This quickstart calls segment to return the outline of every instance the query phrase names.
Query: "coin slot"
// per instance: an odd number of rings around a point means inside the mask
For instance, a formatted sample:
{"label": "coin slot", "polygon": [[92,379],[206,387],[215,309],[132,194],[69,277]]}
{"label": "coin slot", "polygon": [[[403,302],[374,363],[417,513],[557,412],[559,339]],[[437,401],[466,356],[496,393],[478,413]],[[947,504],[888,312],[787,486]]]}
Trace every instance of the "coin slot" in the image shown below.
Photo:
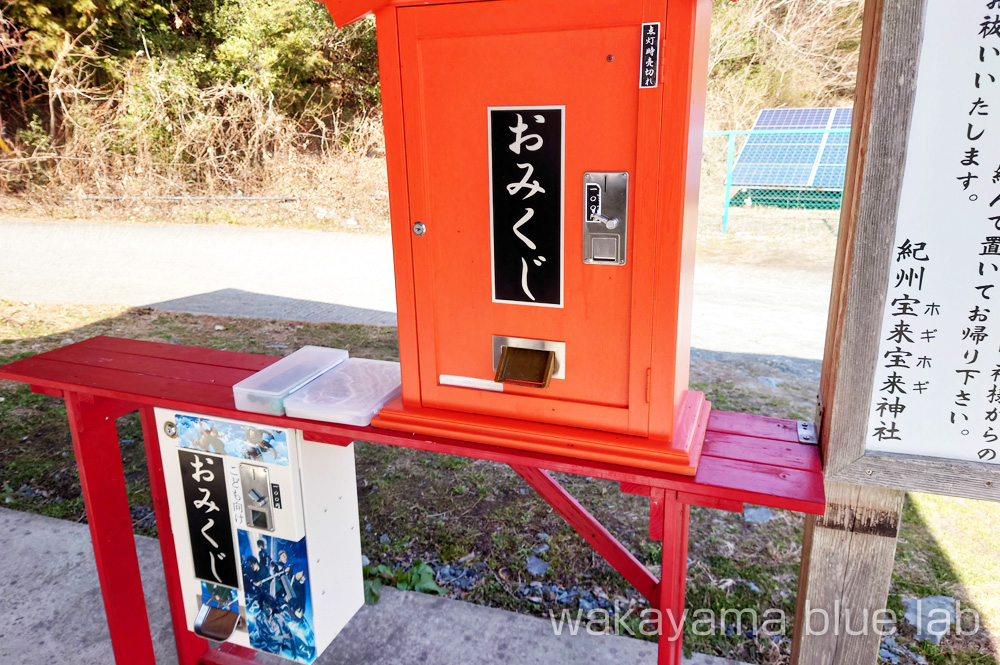
{"label": "coin slot", "polygon": [[241,463],[239,469],[244,503],[245,517],[248,524],[254,528],[269,531],[274,531],[274,523],[271,505],[269,501],[270,487],[267,468],[247,463]]}

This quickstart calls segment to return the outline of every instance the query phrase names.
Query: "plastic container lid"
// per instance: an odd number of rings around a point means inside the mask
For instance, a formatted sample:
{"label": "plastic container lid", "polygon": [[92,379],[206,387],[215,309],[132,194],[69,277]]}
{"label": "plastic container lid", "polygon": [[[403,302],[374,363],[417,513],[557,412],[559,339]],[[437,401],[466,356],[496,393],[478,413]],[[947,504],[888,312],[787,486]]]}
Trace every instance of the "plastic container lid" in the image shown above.
{"label": "plastic container lid", "polygon": [[367,426],[382,407],[401,393],[401,376],[399,363],[358,358],[349,359],[293,393],[285,401],[286,413],[293,417],[360,426]]}
{"label": "plastic container lid", "polygon": [[346,361],[349,355],[347,350],[314,346],[305,346],[233,386],[236,409],[257,413],[280,415],[285,413],[284,401],[287,396],[330,369]]}

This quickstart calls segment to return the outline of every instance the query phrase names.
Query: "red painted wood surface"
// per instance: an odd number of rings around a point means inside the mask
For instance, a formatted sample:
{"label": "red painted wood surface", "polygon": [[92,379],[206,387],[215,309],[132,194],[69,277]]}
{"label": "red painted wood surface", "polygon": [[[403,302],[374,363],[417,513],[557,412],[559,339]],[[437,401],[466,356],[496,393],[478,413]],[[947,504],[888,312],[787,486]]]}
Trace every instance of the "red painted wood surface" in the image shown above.
{"label": "red painted wood surface", "polygon": [[[735,460],[750,460],[770,461],[771,465],[817,472],[821,472],[821,461],[815,445],[761,438],[757,436],[742,435],[710,430],[706,434],[703,453],[714,457]],[[776,451],[780,456],[775,456]]]}
{"label": "red painted wood surface", "polygon": [[[277,360],[270,357],[101,337],[0,367],[0,378],[29,382],[35,391],[66,399],[116,661],[130,665],[153,665],[152,643],[148,628],[114,418],[137,408],[141,411],[154,508],[160,533],[171,533],[162,468],[152,410],[153,405],[304,430],[310,439],[340,446],[357,439],[509,464],[661,612],[659,665],[680,665],[681,639],[676,627],[683,617],[686,576],[689,505],[739,511],[744,501],[816,513],[823,512],[824,497],[818,447],[798,443],[797,422],[712,412],[700,465],[694,478],[663,473],[624,464],[610,464],[435,437],[240,412],[233,409],[232,384]],[[620,482],[622,491],[650,497],[650,537],[663,541],[662,576],[659,581],[543,469],[591,476]],[[161,544],[180,665],[244,665],[252,661],[250,650],[230,645],[212,650],[186,626],[173,541],[163,537]]]}
{"label": "red painted wood surface", "polygon": [[797,421],[748,414],[727,412],[714,412],[708,427],[714,432],[743,435],[765,439],[798,443]]}
{"label": "red painted wood surface", "polygon": [[66,404],[99,578],[116,662],[121,663],[154,663],[153,647],[143,593],[117,433],[115,418],[100,402],[85,404],[75,395],[67,395]]}
{"label": "red painted wood surface", "polygon": [[744,504],[740,501],[702,495],[695,495],[685,492],[678,492],[677,497],[679,501],[687,505],[736,512],[742,512]]}
{"label": "red painted wood surface", "polygon": [[[744,502],[817,514],[824,512],[824,493],[817,446],[799,444],[796,421],[711,412],[705,446],[696,476],[690,478],[622,464],[600,463],[441,438],[243,412],[235,410],[230,382],[215,380],[214,367],[247,371],[247,375],[278,360],[273,357],[98,336],[61,349],[57,355],[41,354],[0,368],[0,378],[26,382],[46,392],[78,392],[125,401],[139,407],[152,405],[305,430],[324,441],[361,440],[589,476],[647,487],[655,487],[733,502]],[[93,366],[93,349],[103,352],[97,357],[108,359]],[[129,371],[117,367],[138,365],[142,368]]]}
{"label": "red painted wood surface", "polygon": [[664,535],[661,564],[660,602],[660,635],[658,643],[658,665],[682,665],[682,647],[688,544],[689,506],[680,503],[672,493],[657,489],[653,491],[653,499],[663,503],[662,520],[662,531]]}
{"label": "red painted wood surface", "polygon": [[689,476],[695,475],[710,411],[710,405],[699,391],[687,391],[683,408],[679,411],[676,435],[672,440],[651,438],[568,426],[436,408],[408,406],[399,398],[388,403],[372,420],[372,427],[408,433],[414,432],[433,439],[448,438],[560,457],[578,458],[590,462],[608,463]]}
{"label": "red painted wood surface", "polygon": [[607,561],[655,607],[659,601],[659,582],[640,561],[630,552],[546,471],[532,467],[512,466],[513,470],[529,484]]}
{"label": "red painted wood surface", "polygon": [[223,653],[246,659],[252,661],[256,656],[258,652],[256,650],[231,643],[224,643],[219,646],[219,650]]}
{"label": "red painted wood surface", "polygon": [[[649,490],[650,504],[649,527],[649,536],[651,540],[660,541],[664,540],[663,524],[664,514],[665,492],[659,488],[646,488]],[[671,494],[677,494],[672,492]]]}
{"label": "red painted wood surface", "polygon": [[167,358],[212,366],[247,370],[252,373],[263,369],[280,359],[272,356],[236,352],[156,342],[104,336],[98,336],[79,342],[80,346],[109,350],[119,353],[124,353],[157,358]]}
{"label": "red painted wood surface", "polygon": [[248,665],[256,661],[237,654],[225,652],[220,649],[207,649],[201,656],[198,662],[202,665]]}

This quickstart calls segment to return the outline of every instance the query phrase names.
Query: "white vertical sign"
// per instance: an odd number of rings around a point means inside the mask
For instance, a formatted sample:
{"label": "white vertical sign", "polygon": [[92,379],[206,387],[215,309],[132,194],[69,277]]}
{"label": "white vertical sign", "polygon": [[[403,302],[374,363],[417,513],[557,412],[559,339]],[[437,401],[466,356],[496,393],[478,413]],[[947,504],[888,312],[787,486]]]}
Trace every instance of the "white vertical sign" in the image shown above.
{"label": "white vertical sign", "polygon": [[986,0],[965,1],[929,0],[899,205],[867,435],[867,450],[999,463],[1000,442],[1000,10]]}

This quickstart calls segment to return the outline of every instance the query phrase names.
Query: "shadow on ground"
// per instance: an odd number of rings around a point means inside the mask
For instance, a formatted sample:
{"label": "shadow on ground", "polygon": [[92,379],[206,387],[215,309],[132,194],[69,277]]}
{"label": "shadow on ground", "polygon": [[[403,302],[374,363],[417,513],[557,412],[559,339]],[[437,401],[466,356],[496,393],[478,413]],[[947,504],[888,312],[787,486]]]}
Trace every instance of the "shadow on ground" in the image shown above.
{"label": "shadow on ground", "polygon": [[396,326],[396,313],[306,300],[260,294],[236,289],[222,289],[211,292],[149,304],[152,309],[178,313],[202,314],[265,319],[277,319],[303,321],[318,323],[330,322],[387,326]]}

